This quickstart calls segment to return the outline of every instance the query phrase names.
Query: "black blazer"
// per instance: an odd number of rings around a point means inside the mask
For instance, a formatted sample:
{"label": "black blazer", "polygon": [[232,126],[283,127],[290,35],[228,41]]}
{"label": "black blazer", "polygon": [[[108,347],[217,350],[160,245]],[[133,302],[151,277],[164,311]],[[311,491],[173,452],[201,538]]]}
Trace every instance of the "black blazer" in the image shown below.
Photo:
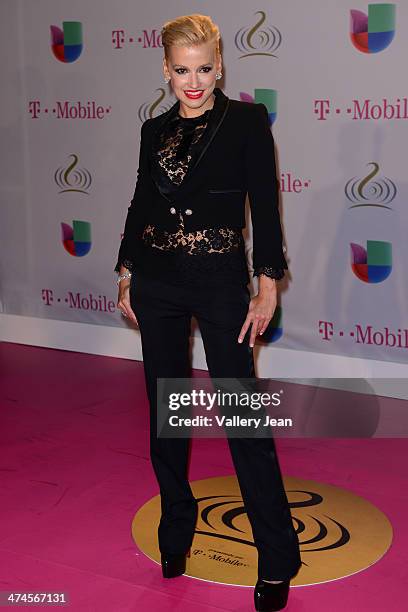
{"label": "black blazer", "polygon": [[288,267],[283,253],[273,137],[269,125],[267,109],[263,103],[253,104],[228,98],[219,88],[214,88],[215,102],[206,128],[197,144],[198,150],[180,186],[169,196],[165,195],[160,171],[153,161],[156,139],[163,124],[179,110],[180,104],[178,100],[168,111],[156,117],[148,119],[142,125],[137,179],[133,197],[129,207],[115,271],[119,271],[120,264],[127,260],[135,263],[142,254],[140,237],[145,225],[152,224],[161,229],[172,232],[177,230],[178,211],[183,212],[185,232],[217,227],[245,228],[245,201],[248,193],[251,212],[253,235],[253,267],[257,269],[264,266],[280,269]]}

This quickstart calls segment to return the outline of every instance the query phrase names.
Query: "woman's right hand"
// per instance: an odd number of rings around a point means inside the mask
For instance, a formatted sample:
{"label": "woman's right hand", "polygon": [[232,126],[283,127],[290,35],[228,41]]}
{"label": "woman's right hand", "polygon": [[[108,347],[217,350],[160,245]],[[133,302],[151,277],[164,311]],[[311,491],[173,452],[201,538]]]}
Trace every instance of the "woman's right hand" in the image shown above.
{"label": "woman's right hand", "polygon": [[117,307],[122,313],[123,316],[130,319],[137,325],[139,324],[134,313],[131,307],[130,300],[130,283],[128,279],[124,279],[119,282],[119,286]]}

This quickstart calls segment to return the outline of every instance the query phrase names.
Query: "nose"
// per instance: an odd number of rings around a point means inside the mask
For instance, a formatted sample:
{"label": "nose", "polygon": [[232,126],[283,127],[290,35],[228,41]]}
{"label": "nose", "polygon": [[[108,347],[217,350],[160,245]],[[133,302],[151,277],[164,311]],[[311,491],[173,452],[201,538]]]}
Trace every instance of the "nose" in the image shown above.
{"label": "nose", "polygon": [[199,85],[199,77],[196,72],[192,72],[190,78],[189,82],[189,86],[193,89],[197,89]]}

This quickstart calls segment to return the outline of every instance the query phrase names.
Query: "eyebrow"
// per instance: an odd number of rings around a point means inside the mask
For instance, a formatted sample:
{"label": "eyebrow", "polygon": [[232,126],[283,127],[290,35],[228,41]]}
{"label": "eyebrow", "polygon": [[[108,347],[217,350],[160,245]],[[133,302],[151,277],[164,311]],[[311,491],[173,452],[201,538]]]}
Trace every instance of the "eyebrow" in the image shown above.
{"label": "eyebrow", "polygon": [[[188,67],[183,65],[177,64],[173,64],[172,67],[174,68],[178,67],[183,68],[188,68]],[[208,62],[206,63],[201,65],[197,68],[199,68],[214,64],[212,63],[214,62]]]}

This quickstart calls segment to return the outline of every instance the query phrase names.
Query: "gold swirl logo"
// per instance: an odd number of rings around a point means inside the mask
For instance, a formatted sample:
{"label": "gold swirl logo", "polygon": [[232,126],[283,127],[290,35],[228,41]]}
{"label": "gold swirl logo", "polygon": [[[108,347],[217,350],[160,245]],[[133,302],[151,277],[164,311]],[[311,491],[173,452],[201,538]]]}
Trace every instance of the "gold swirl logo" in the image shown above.
{"label": "gold swirl logo", "polygon": [[353,203],[348,208],[366,207],[364,206],[377,207],[391,209],[389,205],[395,198],[397,193],[397,189],[395,183],[387,177],[380,177],[376,178],[379,172],[379,164],[375,162],[370,162],[366,165],[372,166],[372,170],[363,178],[354,177],[347,182],[345,188],[345,194],[348,200]]}
{"label": "gold swirl logo", "polygon": [[166,96],[166,91],[162,88],[157,89],[158,94],[157,98],[151,102],[147,102],[142,104],[139,108],[138,112],[138,116],[141,122],[143,122],[147,119],[163,113],[170,109],[173,103],[162,104],[162,103]]}
{"label": "gold swirl logo", "polygon": [[[252,538],[250,529],[244,530],[239,528],[235,523],[241,516],[247,515],[241,497],[233,496],[237,499],[226,499],[226,496],[207,496],[196,500],[201,508],[200,516],[201,520],[209,529],[196,529],[195,533],[213,537],[222,532],[221,538],[239,542],[246,545],[255,546]],[[347,528],[338,521],[332,517],[325,515],[323,520],[310,514],[306,521],[299,517],[292,517],[296,526],[296,531],[298,535],[301,549],[308,552],[334,549],[345,545],[350,539],[350,534]],[[311,491],[291,490],[287,491],[289,497],[304,496],[302,500],[289,502],[290,508],[311,508],[323,503],[323,497]],[[310,549],[310,545],[315,546]],[[246,526],[249,528],[249,522]]]}
{"label": "gold swirl logo", "polygon": [[[318,583],[333,580],[353,574],[368,567],[380,559],[390,547],[392,540],[392,528],[386,516],[371,503],[347,490],[314,481],[285,477],[284,483],[291,510],[293,523],[299,540],[302,566],[292,584],[299,585]],[[186,575],[220,583],[254,586],[257,576],[257,551],[253,540],[251,527],[245,510],[236,476],[225,476],[192,482],[191,487],[198,502],[199,512],[190,558],[188,559]],[[135,542],[146,555],[156,562],[161,562],[157,542],[157,528],[160,518],[160,497],[156,496],[139,509],[133,520],[132,531]]]}
{"label": "gold swirl logo", "polygon": [[266,24],[266,13],[263,11],[258,11],[254,14],[259,16],[258,21],[251,27],[246,27],[239,29],[235,35],[234,41],[237,48],[242,54],[239,59],[250,56],[260,55],[276,57],[275,52],[280,47],[282,40],[282,36],[279,30],[275,27]]}
{"label": "gold swirl logo", "polygon": [[72,192],[79,192],[88,195],[90,187],[92,183],[92,178],[90,172],[85,168],[81,168],[78,166],[79,160],[79,156],[75,154],[72,154],[68,157],[72,159],[68,166],[64,167],[59,167],[54,174],[54,180],[60,189],[59,193]]}

